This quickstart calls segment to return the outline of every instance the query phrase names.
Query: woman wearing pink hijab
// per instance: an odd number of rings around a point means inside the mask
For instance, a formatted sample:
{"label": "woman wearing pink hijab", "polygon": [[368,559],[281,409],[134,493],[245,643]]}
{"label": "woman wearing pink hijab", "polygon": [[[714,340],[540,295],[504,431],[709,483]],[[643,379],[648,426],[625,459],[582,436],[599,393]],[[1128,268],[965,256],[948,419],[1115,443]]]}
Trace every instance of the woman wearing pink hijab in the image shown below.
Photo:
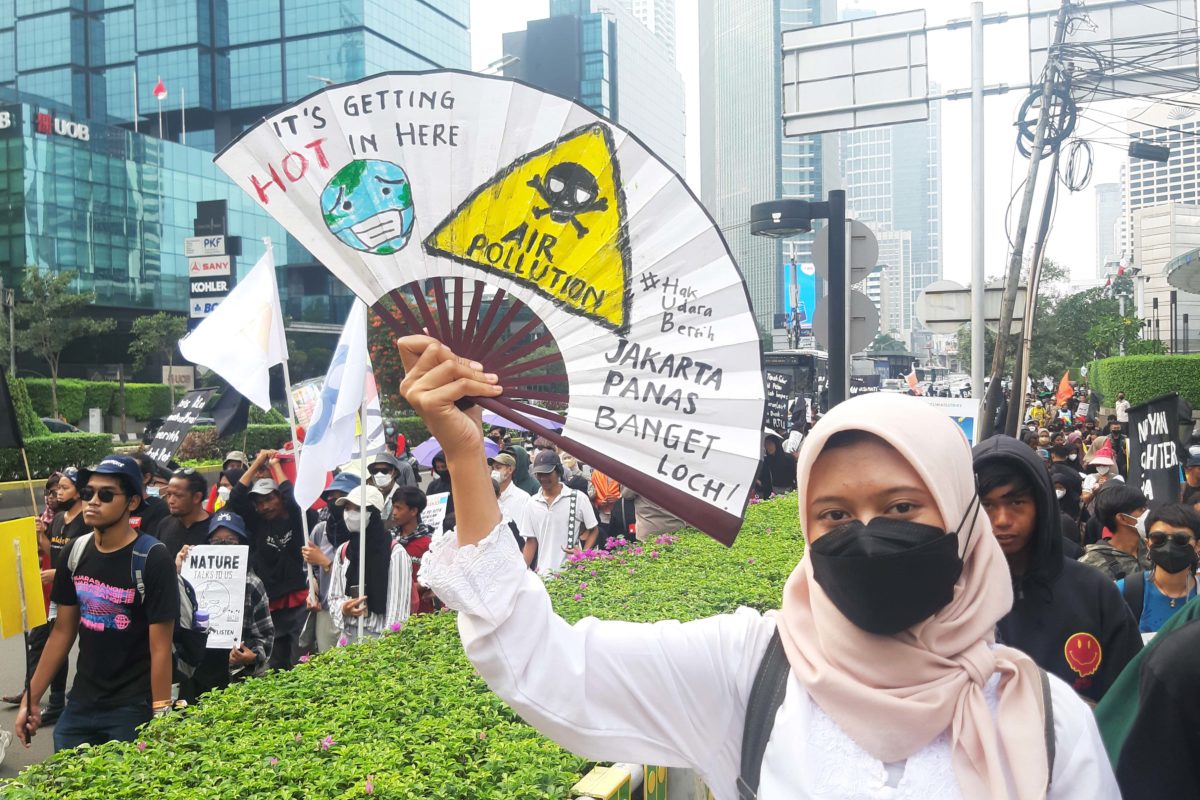
{"label": "woman wearing pink hijab", "polygon": [[[800,512],[810,546],[784,587],[781,612],[748,610],[683,624],[671,620],[650,625],[584,619],[572,627],[554,613],[541,580],[528,571],[500,516],[485,466],[479,418],[454,406],[463,396],[498,396],[496,379],[427,337],[409,337],[398,342],[407,374],[400,390],[445,448],[459,512],[457,533],[436,543],[421,568],[421,580],[456,611],[465,651],[491,688],[532,725],[565,747],[588,758],[695,768],[718,800],[804,798],[1119,798],[1119,793],[1089,710],[1064,682],[1041,672],[1027,655],[995,643],[993,629],[1013,603],[1007,565],[975,494],[970,448],[956,425],[941,412],[905,395],[867,395],[837,406],[814,427],[798,459]],[[786,683],[758,769],[744,770],[740,758],[750,690],[769,646],[786,654]],[[738,784],[745,774],[758,774],[757,788]]]}

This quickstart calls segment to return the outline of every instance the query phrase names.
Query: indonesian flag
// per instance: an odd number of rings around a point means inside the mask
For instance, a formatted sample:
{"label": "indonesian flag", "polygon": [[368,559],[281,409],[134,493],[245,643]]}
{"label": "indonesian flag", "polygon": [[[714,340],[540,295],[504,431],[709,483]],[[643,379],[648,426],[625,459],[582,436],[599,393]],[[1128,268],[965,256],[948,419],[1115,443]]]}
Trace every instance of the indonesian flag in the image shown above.
{"label": "indonesian flag", "polygon": [[167,98],[167,89],[160,76],[152,91],[153,95],[160,103]]}

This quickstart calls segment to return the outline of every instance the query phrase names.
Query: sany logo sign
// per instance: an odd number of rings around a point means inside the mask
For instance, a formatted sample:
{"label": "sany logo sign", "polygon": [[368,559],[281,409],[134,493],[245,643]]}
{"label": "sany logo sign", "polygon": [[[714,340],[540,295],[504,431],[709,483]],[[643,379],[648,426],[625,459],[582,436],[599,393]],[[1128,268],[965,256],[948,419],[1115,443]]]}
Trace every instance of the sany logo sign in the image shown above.
{"label": "sany logo sign", "polygon": [[90,130],[88,125],[55,117],[47,112],[37,112],[35,119],[35,126],[38,133],[49,135],[55,134],[82,141],[90,141]]}

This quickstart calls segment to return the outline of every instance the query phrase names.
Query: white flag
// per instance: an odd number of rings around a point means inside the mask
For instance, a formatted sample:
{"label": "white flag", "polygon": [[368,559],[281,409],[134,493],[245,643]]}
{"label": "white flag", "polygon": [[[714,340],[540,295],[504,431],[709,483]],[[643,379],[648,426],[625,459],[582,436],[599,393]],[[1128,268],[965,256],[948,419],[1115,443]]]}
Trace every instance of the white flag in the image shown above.
{"label": "white flag", "polygon": [[[380,404],[378,391],[373,369],[368,352],[366,364],[366,373],[364,389],[366,393],[366,419],[365,424],[367,445],[366,454],[369,457],[384,450],[386,445],[384,425]],[[361,459],[362,428],[364,423],[360,420],[354,441],[351,460]]]}
{"label": "white flag", "polygon": [[288,356],[272,251],[269,243],[266,252],[250,272],[193,332],[179,342],[180,351],[188,361],[212,370],[230,383],[232,387],[264,411],[270,409],[269,368],[287,360]]}
{"label": "white flag", "polygon": [[356,299],[338,341],[300,451],[294,490],[297,503],[303,508],[311,507],[324,489],[326,473],[349,459],[356,448],[357,419],[366,387],[369,364],[366,329],[366,306]]}

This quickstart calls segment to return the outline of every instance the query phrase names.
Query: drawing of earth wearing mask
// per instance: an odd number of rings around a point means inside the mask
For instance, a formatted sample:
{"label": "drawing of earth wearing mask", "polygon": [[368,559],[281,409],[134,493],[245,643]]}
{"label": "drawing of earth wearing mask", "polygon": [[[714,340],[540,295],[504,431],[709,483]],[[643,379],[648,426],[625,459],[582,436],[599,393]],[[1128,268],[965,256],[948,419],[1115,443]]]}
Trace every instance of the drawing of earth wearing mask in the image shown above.
{"label": "drawing of earth wearing mask", "polygon": [[414,210],[410,182],[404,169],[395,163],[374,159],[351,161],[339,170],[322,191],[320,201],[325,223],[331,232],[343,242],[354,249],[374,254],[386,255],[400,251],[408,242],[414,222]]}

